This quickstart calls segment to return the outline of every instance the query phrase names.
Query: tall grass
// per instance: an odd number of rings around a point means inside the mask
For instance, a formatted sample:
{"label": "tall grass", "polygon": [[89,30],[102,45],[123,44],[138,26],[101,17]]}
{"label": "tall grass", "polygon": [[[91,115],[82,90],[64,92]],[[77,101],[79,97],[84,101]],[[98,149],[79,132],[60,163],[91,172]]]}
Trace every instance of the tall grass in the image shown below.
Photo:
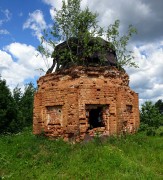
{"label": "tall grass", "polygon": [[103,179],[101,180],[110,179],[150,179],[163,179],[163,138],[158,136],[156,137],[148,137],[142,134],[140,134],[124,137],[111,137],[105,140],[104,142],[97,138],[94,141],[72,145],[73,144],[66,143],[61,140],[49,140],[43,137],[38,137],[33,135],[29,129],[20,134],[1,136],[0,139],[0,179],[14,179],[18,180],[25,179],[37,179],[41,180],[58,179]]}

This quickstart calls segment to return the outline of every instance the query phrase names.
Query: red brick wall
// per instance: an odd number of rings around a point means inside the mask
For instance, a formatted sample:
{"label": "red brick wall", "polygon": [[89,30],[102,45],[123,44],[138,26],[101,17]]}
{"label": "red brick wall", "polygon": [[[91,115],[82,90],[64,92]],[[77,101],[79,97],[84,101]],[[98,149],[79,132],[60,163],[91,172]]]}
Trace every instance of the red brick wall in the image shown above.
{"label": "red brick wall", "polygon": [[[125,131],[133,133],[138,129],[139,125],[138,94],[131,90],[128,85],[129,81],[128,75],[124,72],[119,71],[115,68],[102,67],[100,68],[94,67],[90,68],[76,67],[61,72],[49,74],[40,78],[38,81],[38,90],[35,95],[34,106],[34,113],[33,130],[34,134],[39,134],[43,131],[47,136],[58,137],[62,137],[66,140],[72,138],[79,140],[84,138],[86,134],[92,135],[97,131],[105,135],[110,135],[123,133]],[[102,115],[105,127],[98,127],[90,130],[88,113],[89,115],[89,109],[90,105],[102,107]],[[50,113],[51,121],[49,124],[49,113]],[[52,112],[48,112],[50,108]]]}

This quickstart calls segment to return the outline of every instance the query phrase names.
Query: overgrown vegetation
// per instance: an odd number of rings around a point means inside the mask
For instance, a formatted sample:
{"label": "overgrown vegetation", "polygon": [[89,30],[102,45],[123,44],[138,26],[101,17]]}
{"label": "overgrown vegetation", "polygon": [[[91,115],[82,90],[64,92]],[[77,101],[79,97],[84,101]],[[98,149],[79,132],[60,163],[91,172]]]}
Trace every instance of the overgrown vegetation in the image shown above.
{"label": "overgrown vegetation", "polygon": [[[100,61],[98,62],[99,66],[105,65],[105,53],[110,49],[115,50],[117,58],[117,67],[120,68],[125,66],[134,67],[138,67],[133,60],[132,52],[127,49],[127,46],[130,39],[136,32],[136,29],[130,24],[128,28],[128,32],[124,36],[120,36],[119,29],[120,22],[121,21],[117,20],[112,24],[105,27],[100,27],[97,20],[98,14],[90,11],[87,6],[83,11],[81,8],[81,0],[63,0],[61,10],[56,10],[55,8],[55,13],[53,25],[51,29],[45,31],[42,38],[42,42],[38,49],[40,53],[47,57],[52,56],[53,58],[53,64],[52,69],[56,66],[57,70],[64,67],[65,63],[69,65],[69,67],[76,65],[88,66],[88,60],[92,55],[95,56],[95,53],[100,52]],[[64,41],[66,42],[66,48],[62,49],[54,49],[58,43]],[[106,40],[111,43],[106,43],[105,48],[104,47],[103,41],[100,40],[104,37],[106,37]],[[53,54],[47,47],[51,46],[54,50]]]}
{"label": "overgrown vegetation", "polygon": [[13,91],[13,93],[12,93],[7,85],[5,80],[0,79],[0,134],[5,133],[15,133],[19,132],[25,127],[31,126],[32,125],[33,115],[33,100],[35,89],[32,83],[27,84],[25,88],[24,93],[22,93],[21,89],[17,86]]}
{"label": "overgrown vegetation", "polygon": [[15,135],[10,135],[0,136],[0,179],[39,179],[123,179],[159,179],[163,179],[163,168],[162,164],[163,160],[163,141],[161,136],[148,136],[141,134],[123,137],[111,137],[103,141],[99,139],[94,141],[72,145],[73,144],[66,143],[61,140],[53,141],[43,137],[32,136],[31,129],[27,129],[23,132]]}

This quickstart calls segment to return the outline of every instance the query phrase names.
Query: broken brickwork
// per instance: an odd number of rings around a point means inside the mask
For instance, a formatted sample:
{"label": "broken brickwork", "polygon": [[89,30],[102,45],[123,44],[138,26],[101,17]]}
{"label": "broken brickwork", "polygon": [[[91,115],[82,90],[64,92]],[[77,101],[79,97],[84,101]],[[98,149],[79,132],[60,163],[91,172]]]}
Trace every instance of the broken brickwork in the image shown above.
{"label": "broken brickwork", "polygon": [[102,135],[111,135],[125,133],[133,133],[139,128],[139,123],[138,94],[131,90],[129,86],[129,76],[123,71],[119,71],[113,67],[77,67],[68,69],[61,72],[57,72],[45,75],[38,80],[38,89],[35,95],[34,104],[34,115],[33,130],[34,134],[39,134],[43,132],[50,137],[61,137],[66,140],[73,138],[78,141],[85,138],[85,135],[94,136],[97,132]]}

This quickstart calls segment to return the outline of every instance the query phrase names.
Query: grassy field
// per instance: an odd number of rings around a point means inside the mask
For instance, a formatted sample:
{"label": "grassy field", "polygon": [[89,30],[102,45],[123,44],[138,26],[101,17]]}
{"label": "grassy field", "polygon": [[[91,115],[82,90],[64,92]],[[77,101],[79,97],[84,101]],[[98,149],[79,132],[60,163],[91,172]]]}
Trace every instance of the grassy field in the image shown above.
{"label": "grassy field", "polygon": [[31,130],[28,129],[22,133],[15,135],[0,136],[0,179],[13,179],[17,180],[34,179],[44,180],[59,179],[103,179],[101,180],[127,179],[131,180],[138,179],[147,179],[152,180],[163,179],[163,137],[156,136],[154,137],[149,137],[142,134],[118,138],[112,137],[102,142],[97,138],[91,142],[76,144],[74,145],[66,143],[61,140],[54,141],[32,135]]}

